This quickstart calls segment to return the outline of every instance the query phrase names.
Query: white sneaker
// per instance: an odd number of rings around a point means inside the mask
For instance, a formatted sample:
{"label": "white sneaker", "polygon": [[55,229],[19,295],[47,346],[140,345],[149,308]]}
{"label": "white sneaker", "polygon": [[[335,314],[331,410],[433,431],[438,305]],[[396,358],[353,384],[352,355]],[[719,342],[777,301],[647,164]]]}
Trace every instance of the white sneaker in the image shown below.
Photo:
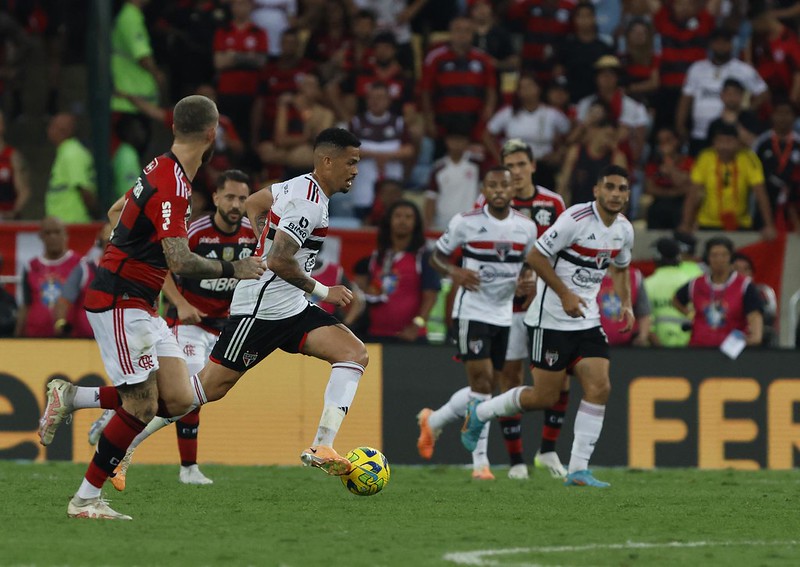
{"label": "white sneaker", "polygon": [[118,520],[132,520],[131,516],[121,514],[110,508],[107,501],[100,496],[93,499],[83,499],[75,495],[68,504],[67,516],[73,518],[101,519]]}
{"label": "white sneaker", "polygon": [[65,418],[68,423],[71,419],[71,414],[73,410],[72,404],[75,396],[75,386],[65,380],[55,379],[49,382],[47,386],[46,405],[40,421],[39,431],[40,443],[45,446],[49,445],[52,441],[58,427]]}
{"label": "white sneaker", "polygon": [[524,463],[520,463],[510,467],[508,473],[508,478],[518,480],[525,480],[529,479],[529,472],[527,467]]}
{"label": "white sneaker", "polygon": [[186,467],[181,465],[179,476],[180,482],[184,484],[199,485],[208,485],[213,484],[213,480],[206,477],[199,469],[198,465],[196,464]]}
{"label": "white sneaker", "polygon": [[88,441],[90,445],[96,445],[103,431],[115,414],[114,410],[106,409],[99,418],[92,423],[88,435]]}
{"label": "white sneaker", "polygon": [[535,456],[534,463],[537,468],[548,470],[553,478],[558,479],[563,479],[567,476],[567,472],[560,460],[556,452],[549,452],[541,453],[537,451]]}

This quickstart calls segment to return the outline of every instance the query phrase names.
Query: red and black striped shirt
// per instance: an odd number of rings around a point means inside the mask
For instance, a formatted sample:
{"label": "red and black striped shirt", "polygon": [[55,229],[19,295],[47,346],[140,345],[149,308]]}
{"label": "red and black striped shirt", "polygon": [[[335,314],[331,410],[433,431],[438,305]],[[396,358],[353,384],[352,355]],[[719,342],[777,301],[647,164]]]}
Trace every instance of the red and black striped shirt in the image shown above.
{"label": "red and black striped shirt", "polygon": [[695,62],[706,58],[710,35],[714,28],[715,24],[713,16],[707,10],[702,10],[695,16],[684,22],[679,22],[675,20],[668,6],[662,6],[653,18],[654,27],[661,37],[660,83],[662,87],[675,88],[681,88],[690,65]]}
{"label": "red and black striped shirt", "polygon": [[536,73],[537,80],[544,84],[548,83],[552,78],[553,68],[555,64],[554,55],[556,45],[572,32],[571,12],[574,8],[576,2],[568,0],[558,0],[554,2],[542,0],[515,0],[508,8],[509,21],[524,22],[523,43],[521,52],[523,68],[532,70]]}
{"label": "red and black striped shirt", "polygon": [[431,94],[437,119],[442,122],[451,118],[469,117],[470,123],[474,123],[476,115],[481,114],[488,93],[496,88],[496,77],[495,68],[489,56],[478,48],[471,48],[465,56],[460,56],[447,45],[431,50],[425,60],[421,87],[422,91]]}

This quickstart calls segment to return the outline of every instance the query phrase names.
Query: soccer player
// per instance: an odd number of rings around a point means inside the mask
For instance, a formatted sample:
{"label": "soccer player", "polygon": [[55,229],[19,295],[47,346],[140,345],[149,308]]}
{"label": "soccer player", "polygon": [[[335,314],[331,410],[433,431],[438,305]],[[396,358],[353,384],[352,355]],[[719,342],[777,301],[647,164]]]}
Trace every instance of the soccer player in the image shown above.
{"label": "soccer player", "polygon": [[557,401],[568,367],[580,381],[584,394],[575,421],[575,434],[565,485],[606,487],[610,485],[596,479],[588,469],[588,463],[600,434],[610,389],[608,342],[602,331],[596,298],[604,275],[610,268],[615,290],[622,302],[621,315],[629,332],[634,320],[630,296],[630,281],[628,272],[633,244],[633,227],[621,213],[627,205],[630,193],[627,170],[612,164],[601,171],[594,189],[595,201],[572,206],[538,239],[527,260],[539,276],[536,296],[524,320],[530,328],[534,387],[517,387],[490,400],[473,400],[468,404],[461,443],[470,451],[477,446],[486,422],[493,418],[550,407]]}
{"label": "soccer player", "polygon": [[[454,325],[457,330],[459,355],[465,365],[469,386],[454,393],[447,403],[435,411],[425,407],[418,416],[421,431],[418,447],[422,458],[430,458],[436,438],[444,426],[463,417],[469,400],[485,400],[490,398],[495,385],[499,382],[505,359],[512,320],[512,306],[516,290],[527,284],[532,292],[530,269],[524,266],[524,259],[533,245],[537,234],[536,225],[527,217],[511,208],[513,194],[511,170],[504,166],[496,166],[484,175],[482,192],[486,202],[483,208],[458,215],[452,218],[444,235],[438,240],[430,263],[442,274],[450,277],[459,288],[454,302],[453,313]],[[494,480],[487,457],[488,423],[482,429],[477,447],[473,446],[473,479]],[[462,252],[464,267],[458,267],[447,260],[458,248]]]}
{"label": "soccer player", "polygon": [[199,377],[190,376],[174,335],[156,312],[156,303],[168,270],[180,276],[199,278],[234,277],[241,279],[256,278],[264,273],[263,263],[255,257],[232,261],[205,258],[190,251],[187,236],[187,220],[190,214],[191,182],[201,164],[210,157],[218,123],[218,112],[214,102],[194,94],[176,104],[173,128],[174,141],[170,151],[156,158],[147,165],[134,186],[125,194],[120,216],[98,267],[97,274],[86,296],[85,307],[100,350],[105,369],[115,388],[82,388],[58,379],[48,383],[46,407],[40,423],[39,435],[43,446],[51,442],[59,424],[74,410],[91,406],[117,410],[100,437],[96,452],[79,489],[68,505],[68,517],[128,520],[132,517],[113,511],[101,497],[101,488],[125,454],[129,445],[156,413],[168,416],[182,415],[192,408],[198,392]]}
{"label": "soccer player", "polygon": [[[176,282],[174,278],[166,278],[163,289],[172,306],[167,316],[186,360],[189,372],[192,376],[202,370],[229,314],[229,308],[234,289],[238,280],[234,278],[221,277],[200,280],[183,278]],[[192,251],[206,258],[227,260],[247,258],[252,255],[256,245],[256,237],[245,214],[245,201],[250,193],[250,177],[240,170],[226,170],[218,177],[216,189],[212,196],[217,211],[198,218],[188,226],[189,247]],[[197,408],[179,419],[176,424],[181,465],[179,479],[184,484],[208,485],[214,482],[200,471],[197,462],[199,415],[201,409]],[[137,445],[134,439],[111,481],[116,490],[124,490],[127,470],[133,451]],[[104,426],[113,410],[108,410],[90,429],[90,443],[95,444]]]}

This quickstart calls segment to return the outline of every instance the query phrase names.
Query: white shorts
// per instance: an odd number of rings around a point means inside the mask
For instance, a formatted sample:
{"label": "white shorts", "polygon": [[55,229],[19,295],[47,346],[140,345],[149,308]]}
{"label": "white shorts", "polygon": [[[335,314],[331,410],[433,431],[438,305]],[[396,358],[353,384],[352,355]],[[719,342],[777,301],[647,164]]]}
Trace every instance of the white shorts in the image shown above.
{"label": "white shorts", "polygon": [[219,336],[196,325],[176,325],[172,329],[185,358],[190,375],[197,374],[206,364],[213,348]]}
{"label": "white shorts", "polygon": [[528,336],[527,329],[524,323],[525,312],[514,312],[512,318],[512,322],[510,327],[508,343],[506,355],[506,361],[510,361],[523,360],[527,358],[529,354],[528,347]]}
{"label": "white shorts", "polygon": [[114,309],[98,313],[87,312],[87,316],[100,350],[105,369],[114,386],[138,384],[144,381],[159,368],[158,357],[183,357],[175,337],[163,318],[154,316],[141,309],[126,308],[128,309]]}

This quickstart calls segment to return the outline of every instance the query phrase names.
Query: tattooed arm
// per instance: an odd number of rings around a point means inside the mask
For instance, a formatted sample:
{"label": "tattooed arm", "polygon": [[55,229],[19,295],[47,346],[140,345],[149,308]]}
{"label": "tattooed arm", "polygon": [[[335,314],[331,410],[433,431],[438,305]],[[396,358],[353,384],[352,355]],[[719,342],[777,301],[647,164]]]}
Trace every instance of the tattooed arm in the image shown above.
{"label": "tattooed arm", "polygon": [[240,279],[257,279],[264,271],[263,265],[259,258],[250,257],[230,263],[234,270],[232,274],[223,274],[224,263],[217,260],[211,260],[194,253],[189,248],[188,239],[179,237],[168,237],[161,240],[166,260],[170,271],[181,276],[198,279],[219,277],[223,275]]}
{"label": "tattooed arm", "polygon": [[273,202],[273,198],[271,190],[271,185],[267,185],[260,190],[249,196],[245,202],[245,207],[246,213],[251,223],[253,230],[258,238],[264,229],[267,223],[267,217]]}
{"label": "tattooed arm", "polygon": [[281,229],[275,231],[275,235],[273,243],[267,255],[267,263],[268,269],[272,270],[278,277],[308,293],[313,291],[316,283],[315,280],[307,276],[305,272],[300,268],[295,256],[300,247],[295,240]]}

